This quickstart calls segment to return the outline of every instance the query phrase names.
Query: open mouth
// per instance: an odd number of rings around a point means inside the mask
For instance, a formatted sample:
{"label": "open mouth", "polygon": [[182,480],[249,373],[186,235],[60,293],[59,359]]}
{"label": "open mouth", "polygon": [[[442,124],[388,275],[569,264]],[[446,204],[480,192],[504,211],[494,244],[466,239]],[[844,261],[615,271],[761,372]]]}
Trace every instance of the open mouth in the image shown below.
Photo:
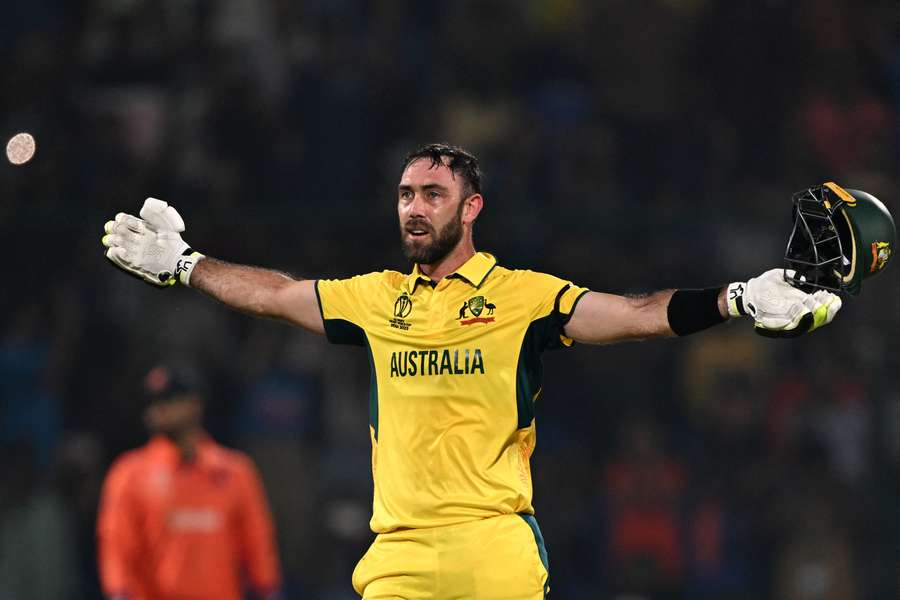
{"label": "open mouth", "polygon": [[426,229],[417,227],[409,227],[404,231],[412,238],[422,238],[428,235],[430,235],[430,231]]}

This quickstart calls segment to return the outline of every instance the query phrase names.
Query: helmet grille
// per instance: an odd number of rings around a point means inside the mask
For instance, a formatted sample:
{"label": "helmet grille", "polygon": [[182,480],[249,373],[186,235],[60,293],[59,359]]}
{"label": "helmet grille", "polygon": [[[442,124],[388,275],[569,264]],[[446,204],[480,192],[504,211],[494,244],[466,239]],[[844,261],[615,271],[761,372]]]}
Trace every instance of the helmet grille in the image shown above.
{"label": "helmet grille", "polygon": [[840,291],[851,266],[851,259],[845,255],[844,248],[851,250],[850,233],[844,218],[834,218],[843,204],[843,200],[829,193],[828,188],[821,186],[805,190],[794,195],[794,226],[789,239],[785,255],[786,269],[793,269],[796,273],[793,283],[804,290],[821,289]]}

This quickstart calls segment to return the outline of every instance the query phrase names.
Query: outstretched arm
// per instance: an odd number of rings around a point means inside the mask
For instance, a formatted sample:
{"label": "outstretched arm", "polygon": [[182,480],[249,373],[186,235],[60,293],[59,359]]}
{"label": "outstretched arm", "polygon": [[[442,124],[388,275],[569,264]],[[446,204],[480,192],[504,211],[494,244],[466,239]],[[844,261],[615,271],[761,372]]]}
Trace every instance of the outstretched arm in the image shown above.
{"label": "outstretched arm", "polygon": [[[571,318],[565,327],[565,334],[580,343],[597,344],[609,344],[623,341],[662,337],[669,337],[677,335],[670,322],[669,309],[670,303],[676,291],[670,289],[643,295],[625,296],[594,292],[589,292],[579,301]],[[711,300],[706,310],[711,321],[710,325],[715,324],[717,314],[719,323],[729,317],[724,287],[716,295],[710,294]]]}
{"label": "outstretched arm", "polygon": [[192,250],[180,235],[185,229],[184,222],[175,209],[159,199],[147,198],[140,212],[141,219],[121,212],[113,221],[106,222],[102,242],[107,248],[106,257],[124,271],[158,287],[167,287],[180,282],[186,286],[195,287],[231,308],[253,315],[278,319],[298,325],[316,333],[325,333],[313,280],[298,280],[279,272],[260,268],[233,264],[205,256]]}
{"label": "outstretched arm", "polygon": [[840,297],[823,290],[808,294],[790,284],[795,277],[794,272],[781,269],[772,269],[745,282],[735,282],[721,288],[664,290],[644,296],[632,297],[590,292],[579,301],[564,329],[566,335],[582,343],[605,344],[656,337],[682,336],[697,332],[725,321],[731,317],[749,316],[753,318],[755,332],[766,337],[796,337],[830,323],[841,307]]}
{"label": "outstretched arm", "polygon": [[277,271],[255,267],[228,263],[214,258],[204,257],[198,261],[190,276],[190,286],[234,309],[255,316],[274,318],[292,323],[316,333],[324,334],[324,327],[317,300],[314,280],[299,280]]}

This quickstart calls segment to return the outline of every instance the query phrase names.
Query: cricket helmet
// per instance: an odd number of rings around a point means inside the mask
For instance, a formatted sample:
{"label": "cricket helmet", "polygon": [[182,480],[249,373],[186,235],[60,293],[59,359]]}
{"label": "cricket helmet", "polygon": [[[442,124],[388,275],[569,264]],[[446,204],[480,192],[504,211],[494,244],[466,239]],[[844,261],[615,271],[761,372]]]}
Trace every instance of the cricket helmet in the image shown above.
{"label": "cricket helmet", "polygon": [[891,259],[896,235],[894,221],[885,205],[869,193],[860,190],[846,189],[831,181],[822,185],[806,189],[793,195],[793,227],[785,254],[785,267],[797,271],[793,283],[802,289],[813,288],[847,292],[852,295],[860,294],[862,281],[881,272]]}

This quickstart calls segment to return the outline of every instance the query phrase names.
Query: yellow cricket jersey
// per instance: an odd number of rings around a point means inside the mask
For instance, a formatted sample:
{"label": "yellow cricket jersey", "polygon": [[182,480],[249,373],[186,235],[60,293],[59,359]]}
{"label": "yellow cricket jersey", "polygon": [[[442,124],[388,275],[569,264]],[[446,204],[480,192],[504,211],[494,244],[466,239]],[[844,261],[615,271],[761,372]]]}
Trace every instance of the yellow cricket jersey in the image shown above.
{"label": "yellow cricket jersey", "polygon": [[573,344],[562,332],[579,299],[587,290],[550,275],[498,266],[494,257],[482,251],[436,285],[416,267],[410,275],[388,270],[340,280],[318,280],[316,287],[327,337],[331,342],[366,346],[371,364],[370,411],[374,505],[371,529],[379,534],[402,528],[437,527],[509,513],[533,513],[530,458],[535,446],[534,404],[541,391],[541,352]]}

